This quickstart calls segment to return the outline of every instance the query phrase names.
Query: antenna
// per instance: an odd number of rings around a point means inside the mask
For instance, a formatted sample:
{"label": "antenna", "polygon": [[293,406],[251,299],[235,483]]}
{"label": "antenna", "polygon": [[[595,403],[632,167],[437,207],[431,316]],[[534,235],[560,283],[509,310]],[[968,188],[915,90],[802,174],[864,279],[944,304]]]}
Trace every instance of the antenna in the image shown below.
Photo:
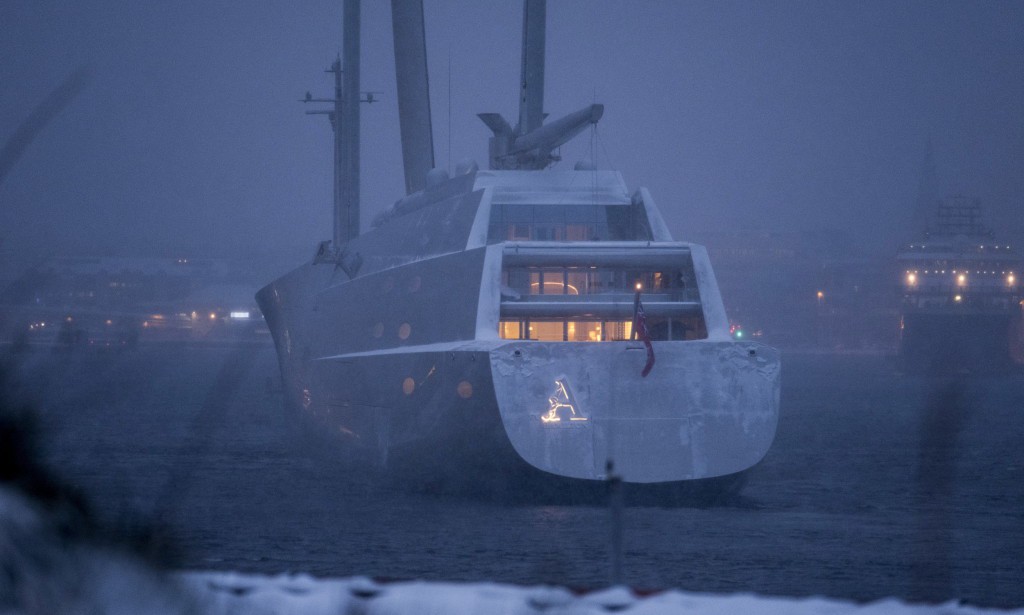
{"label": "antenna", "polygon": [[360,166],[359,158],[360,138],[359,102],[373,103],[377,101],[376,92],[367,92],[360,94],[359,85],[360,35],[360,0],[344,0],[344,65],[341,57],[337,57],[330,67],[324,71],[334,75],[334,98],[314,98],[310,92],[306,92],[300,103],[330,103],[334,107],[329,109],[305,111],[309,115],[318,114],[328,115],[334,135],[333,150],[334,163],[333,192],[333,250],[360,234],[359,198]]}

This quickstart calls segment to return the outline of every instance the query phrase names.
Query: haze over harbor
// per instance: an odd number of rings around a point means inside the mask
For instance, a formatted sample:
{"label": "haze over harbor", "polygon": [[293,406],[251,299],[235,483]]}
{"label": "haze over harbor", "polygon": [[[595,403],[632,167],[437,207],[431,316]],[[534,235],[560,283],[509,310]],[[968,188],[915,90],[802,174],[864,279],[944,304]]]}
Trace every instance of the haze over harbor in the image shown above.
{"label": "haze over harbor", "polygon": [[[563,148],[563,167],[591,154],[601,168],[619,168],[631,186],[645,185],[657,196],[673,234],[684,239],[733,228],[799,229],[845,228],[866,250],[892,253],[914,203],[926,142],[933,139],[941,194],[979,197],[1008,240],[1022,235],[1018,209],[1024,197],[1024,125],[1021,121],[1024,10],[1019,3],[793,3],[782,5],[558,2],[550,10],[547,110],[557,116],[596,100],[607,108],[595,140],[583,137]],[[94,74],[91,85],[32,145],[0,188],[1,247],[14,251],[218,256],[285,249],[303,254],[329,233],[331,197],[329,128],[321,117],[307,117],[297,101],[304,93],[327,94],[331,85],[325,70],[341,47],[341,4],[262,3],[245,7],[198,2],[165,6],[113,1],[66,3],[18,1],[3,3],[0,80],[9,85],[0,96],[0,135],[7,137],[40,99],[74,68],[86,64]],[[475,113],[513,110],[521,7],[460,2],[426,3],[426,13],[437,157],[442,166],[469,156],[485,164],[487,131]],[[363,89],[379,92],[380,102],[363,108],[363,183],[364,223],[403,194],[390,36],[367,36],[363,40]],[[362,16],[367,32],[388,31],[388,3],[367,3]]]}

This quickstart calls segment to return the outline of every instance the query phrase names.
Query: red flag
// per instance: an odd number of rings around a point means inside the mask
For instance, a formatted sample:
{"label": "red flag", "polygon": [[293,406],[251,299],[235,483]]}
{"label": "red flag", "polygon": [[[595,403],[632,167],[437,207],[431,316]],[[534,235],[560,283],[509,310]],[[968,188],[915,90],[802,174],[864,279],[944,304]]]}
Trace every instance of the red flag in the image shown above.
{"label": "red flag", "polygon": [[647,361],[641,373],[641,377],[646,377],[652,369],[655,363],[655,357],[649,331],[647,327],[645,313],[640,298],[640,294],[638,290],[635,299],[635,309],[633,323],[633,335],[643,341],[647,352]]}

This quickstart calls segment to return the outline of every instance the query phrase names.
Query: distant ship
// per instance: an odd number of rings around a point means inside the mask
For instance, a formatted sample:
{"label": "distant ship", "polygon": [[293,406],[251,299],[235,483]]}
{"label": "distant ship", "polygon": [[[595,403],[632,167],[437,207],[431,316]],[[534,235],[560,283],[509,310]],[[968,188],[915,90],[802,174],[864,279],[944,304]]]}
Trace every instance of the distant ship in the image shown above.
{"label": "distant ship", "polygon": [[[546,125],[542,113],[545,3],[525,1],[520,119],[514,127],[497,113],[479,116],[492,131],[489,171],[465,162],[450,176],[432,166],[421,3],[402,0],[393,3],[406,182],[411,193],[378,218],[372,230],[358,235],[358,204],[337,202],[334,242],[323,242],[313,260],[262,288],[256,296],[275,341],[288,401],[315,429],[343,443],[343,449],[404,482],[436,490],[547,488],[562,494],[591,491],[614,473],[638,492],[726,492],[739,488],[747,471],[765,456],[775,436],[780,398],[780,353],[758,342],[734,341],[707,253],[702,246],[674,241],[648,190],[628,191],[620,174],[580,164],[573,170],[550,170],[557,147],[600,119],[604,107],[595,104]],[[339,85],[338,99],[358,100],[358,81]],[[358,17],[358,4],[346,3],[346,43]],[[351,77],[354,48],[345,47],[345,79]],[[335,192],[343,197],[357,179],[350,177]],[[342,159],[337,176],[353,166]]]}
{"label": "distant ship", "polygon": [[934,220],[922,240],[903,247],[897,255],[903,299],[901,309],[899,360],[907,371],[980,371],[1004,368],[1013,364],[1013,356],[1019,356],[1019,335],[1022,309],[1020,280],[1022,259],[1010,244],[997,240],[991,230],[982,223],[982,210],[979,202],[958,196],[940,203],[934,213]]}

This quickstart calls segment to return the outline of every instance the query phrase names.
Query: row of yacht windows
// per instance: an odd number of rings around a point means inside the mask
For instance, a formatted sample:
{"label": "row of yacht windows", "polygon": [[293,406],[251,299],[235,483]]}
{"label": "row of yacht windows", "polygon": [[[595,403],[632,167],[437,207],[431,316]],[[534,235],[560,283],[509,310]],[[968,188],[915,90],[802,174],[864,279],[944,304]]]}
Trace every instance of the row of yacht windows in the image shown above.
{"label": "row of yacht windows", "polygon": [[491,205],[488,242],[493,243],[504,241],[593,241],[650,240],[651,236],[644,209],[640,206],[630,205],[601,206],[597,205],[523,204],[496,204]]}
{"label": "row of yacht windows", "polygon": [[[633,328],[631,321],[613,320],[591,320],[540,318],[538,319],[502,319],[499,324],[499,334],[502,339],[522,340],[583,342],[626,341],[632,339]],[[651,339],[656,341],[705,339],[707,335],[702,316],[697,315],[678,318],[647,318],[647,324]]]}
{"label": "row of yacht windows", "polygon": [[502,241],[601,241],[607,239],[609,235],[608,226],[604,224],[547,224],[510,223],[502,225],[491,224],[489,235],[489,243],[496,243]]}
{"label": "row of yacht windows", "polygon": [[659,271],[648,271],[632,269],[592,267],[509,267],[502,271],[502,283],[504,287],[520,295],[584,295],[618,293],[634,293],[639,283],[642,294],[668,295],[667,299],[678,301],[694,301],[698,299],[692,269],[688,271],[678,268]]}

